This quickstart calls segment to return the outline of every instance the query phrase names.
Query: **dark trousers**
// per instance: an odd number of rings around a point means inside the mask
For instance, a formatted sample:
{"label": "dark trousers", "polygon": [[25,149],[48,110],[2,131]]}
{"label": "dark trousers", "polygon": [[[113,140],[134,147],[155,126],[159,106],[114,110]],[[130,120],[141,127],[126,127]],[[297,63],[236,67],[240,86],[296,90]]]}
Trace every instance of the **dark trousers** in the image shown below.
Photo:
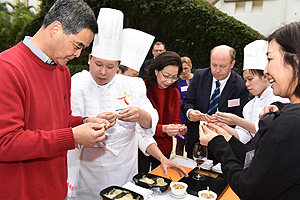
{"label": "dark trousers", "polygon": [[[151,166],[151,171],[157,167],[162,163],[152,156],[146,156],[143,154],[139,154],[138,157],[138,172],[141,173],[149,173],[150,169],[150,164]],[[166,154],[168,155],[164,155],[169,159],[170,158],[170,154]]]}

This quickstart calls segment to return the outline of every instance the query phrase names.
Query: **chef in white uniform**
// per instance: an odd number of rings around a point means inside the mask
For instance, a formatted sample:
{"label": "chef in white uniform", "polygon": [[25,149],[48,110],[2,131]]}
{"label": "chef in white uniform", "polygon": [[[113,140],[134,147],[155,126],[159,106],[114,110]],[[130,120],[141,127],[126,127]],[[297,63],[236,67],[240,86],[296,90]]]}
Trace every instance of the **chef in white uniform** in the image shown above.
{"label": "chef in white uniform", "polygon": [[[284,103],[288,103],[290,101],[286,98],[282,98],[273,94],[273,91],[268,80],[266,76],[262,75],[260,76],[258,71],[263,72],[267,63],[267,54],[268,42],[264,40],[257,40],[252,42],[245,46],[244,51],[244,55],[243,76],[246,83],[246,86],[249,91],[255,97],[245,105],[243,109],[243,114],[244,118],[241,118],[235,115],[228,113],[220,113],[215,114],[212,118],[224,122],[229,125],[237,125],[233,131],[230,127],[227,127],[227,131],[232,134],[236,136],[241,142],[246,143],[251,140],[254,136],[258,129],[259,114],[263,109],[266,106],[276,101],[279,101]],[[251,70],[256,70],[255,74],[252,73]]]}
{"label": "chef in white uniform", "polygon": [[[145,59],[155,37],[146,33],[135,29],[129,28],[125,28],[122,33],[123,37],[122,41],[121,60],[121,65],[125,66],[128,68],[125,73],[120,73],[121,70],[118,70],[118,73],[126,76],[137,77],[139,73],[141,67]],[[166,176],[169,168],[173,168],[181,175],[188,176],[185,170],[181,166],[165,157],[164,155],[158,147],[156,142],[154,138],[148,134],[143,133],[146,129],[142,129],[137,123],[136,128],[136,132],[138,132],[139,140],[139,147],[146,156],[150,155],[154,157],[161,162],[161,166]]]}
{"label": "chef in white uniform", "polygon": [[116,73],[119,66],[122,35],[123,21],[123,13],[117,10],[106,8],[101,8],[98,18],[99,33],[95,37],[92,52],[89,58],[90,72],[84,71],[76,74],[72,77],[71,100],[72,112],[77,115],[92,116],[97,116],[108,120],[113,126],[106,131],[107,139],[93,147],[85,147],[80,146],[80,150],[76,150],[68,152],[69,180],[69,196],[86,200],[99,198],[99,192],[103,189],[111,185],[122,185],[131,180],[138,171],[137,166],[138,145],[145,154],[148,146],[153,142],[149,139],[155,133],[155,129],[158,119],[157,111],[154,108],[146,96],[146,88],[143,79],[124,76]]}

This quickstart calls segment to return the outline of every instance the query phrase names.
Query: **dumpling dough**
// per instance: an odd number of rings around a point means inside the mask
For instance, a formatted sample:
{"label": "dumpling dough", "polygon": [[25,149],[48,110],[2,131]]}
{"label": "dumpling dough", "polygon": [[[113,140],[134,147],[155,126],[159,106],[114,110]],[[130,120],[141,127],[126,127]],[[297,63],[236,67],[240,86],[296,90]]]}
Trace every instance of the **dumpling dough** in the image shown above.
{"label": "dumpling dough", "polygon": [[147,177],[145,178],[140,179],[141,182],[144,182],[148,184],[154,184],[155,182],[155,181]]}
{"label": "dumpling dough", "polygon": [[122,190],[118,189],[115,189],[113,193],[111,194],[105,194],[106,197],[111,198],[115,197],[116,196],[121,193],[122,193]]}
{"label": "dumpling dough", "polygon": [[167,184],[164,180],[163,178],[159,178],[156,180],[157,184],[155,185],[162,186],[166,186]]}

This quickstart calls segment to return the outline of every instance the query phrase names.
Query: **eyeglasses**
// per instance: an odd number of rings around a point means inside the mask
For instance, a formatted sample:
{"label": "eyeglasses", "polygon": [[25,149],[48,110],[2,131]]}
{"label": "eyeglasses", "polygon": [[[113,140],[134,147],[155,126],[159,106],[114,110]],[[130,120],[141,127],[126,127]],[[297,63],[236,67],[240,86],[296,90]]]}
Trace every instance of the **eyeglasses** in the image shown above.
{"label": "eyeglasses", "polygon": [[160,71],[164,78],[167,79],[168,79],[175,82],[176,81],[180,78],[178,77],[173,77],[166,75],[161,71]]}

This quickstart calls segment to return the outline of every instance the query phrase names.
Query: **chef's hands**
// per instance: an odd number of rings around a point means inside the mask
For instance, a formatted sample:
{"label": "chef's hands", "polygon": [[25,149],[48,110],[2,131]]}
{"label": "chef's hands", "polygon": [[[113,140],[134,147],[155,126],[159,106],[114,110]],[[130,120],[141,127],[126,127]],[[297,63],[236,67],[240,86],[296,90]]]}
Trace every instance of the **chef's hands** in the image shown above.
{"label": "chef's hands", "polygon": [[161,161],[161,165],[165,176],[167,176],[168,172],[167,171],[168,168],[175,169],[173,170],[177,171],[181,178],[182,174],[183,175],[186,177],[188,177],[188,173],[186,172],[184,168],[177,163],[168,159],[165,156]]}
{"label": "chef's hands", "polygon": [[184,136],[187,131],[187,127],[185,125],[179,124],[167,124],[169,125],[164,125],[162,126],[162,130],[163,132],[168,134],[171,138],[172,137],[177,135],[183,139],[184,139]]}
{"label": "chef's hands", "polygon": [[132,107],[129,107],[119,112],[118,117],[119,120],[127,122],[137,122],[139,120],[141,113],[141,112],[140,108],[134,106],[130,106]]}
{"label": "chef's hands", "polygon": [[105,112],[98,114],[97,118],[102,119],[103,119],[107,120],[110,124],[109,128],[110,127],[111,127],[115,125],[117,117],[117,114],[112,112]]}
{"label": "chef's hands", "polygon": [[72,129],[74,137],[75,143],[77,143],[90,147],[93,145],[98,143],[106,138],[105,131],[106,129],[104,128],[108,125],[105,123],[101,124],[97,123],[86,123],[73,128]]}
{"label": "chef's hands", "polygon": [[188,114],[189,119],[194,122],[199,121],[210,121],[211,117],[210,115],[201,113],[199,110],[190,110]]}
{"label": "chef's hands", "polygon": [[118,119],[127,122],[138,122],[142,128],[151,128],[152,126],[152,118],[150,114],[144,110],[140,108],[133,106],[131,106],[119,112],[118,117]]}

